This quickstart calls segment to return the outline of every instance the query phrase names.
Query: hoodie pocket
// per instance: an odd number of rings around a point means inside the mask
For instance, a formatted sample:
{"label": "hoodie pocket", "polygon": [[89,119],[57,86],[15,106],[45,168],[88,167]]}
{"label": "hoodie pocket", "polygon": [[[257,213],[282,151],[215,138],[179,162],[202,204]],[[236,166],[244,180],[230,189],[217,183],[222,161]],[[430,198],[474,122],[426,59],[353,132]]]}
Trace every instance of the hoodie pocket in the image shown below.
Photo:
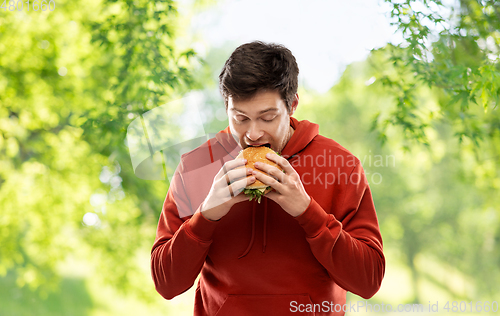
{"label": "hoodie pocket", "polygon": [[308,294],[288,294],[286,295],[229,295],[226,299],[221,307],[216,314],[216,316],[245,316],[268,315],[278,316],[285,315],[302,315],[313,316],[314,312],[305,312],[308,306],[313,305]]}

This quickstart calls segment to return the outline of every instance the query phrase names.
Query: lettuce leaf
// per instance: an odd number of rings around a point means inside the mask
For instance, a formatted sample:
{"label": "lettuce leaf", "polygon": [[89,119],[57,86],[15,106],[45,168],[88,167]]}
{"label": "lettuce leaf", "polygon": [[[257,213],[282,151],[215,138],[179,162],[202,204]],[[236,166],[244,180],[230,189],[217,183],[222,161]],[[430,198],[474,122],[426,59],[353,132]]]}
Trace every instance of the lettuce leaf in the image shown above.
{"label": "lettuce leaf", "polygon": [[244,191],[243,191],[245,195],[249,196],[249,201],[251,201],[255,199],[259,204],[261,200],[261,198],[264,194],[265,190],[272,187],[268,186],[267,188],[259,189],[244,189]]}

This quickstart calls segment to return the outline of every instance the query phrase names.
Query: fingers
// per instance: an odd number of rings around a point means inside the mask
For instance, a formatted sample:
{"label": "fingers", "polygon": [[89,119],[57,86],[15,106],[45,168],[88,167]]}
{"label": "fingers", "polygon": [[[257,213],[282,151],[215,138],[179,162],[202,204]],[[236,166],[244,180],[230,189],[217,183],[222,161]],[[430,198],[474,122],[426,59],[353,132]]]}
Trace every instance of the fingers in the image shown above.
{"label": "fingers", "polygon": [[261,170],[268,174],[273,178],[278,181],[282,183],[285,183],[286,177],[285,173],[277,168],[264,163],[261,163],[257,162],[253,165],[258,169]]}
{"label": "fingers", "polygon": [[247,163],[246,159],[234,159],[236,160],[231,160],[226,162],[219,171],[216,176],[216,178],[217,180],[221,178],[230,171],[234,169],[241,168]]}
{"label": "fingers", "polygon": [[234,159],[236,160],[231,160],[226,162],[223,167],[224,174],[236,168],[244,166],[247,162],[247,160],[245,159]]}
{"label": "fingers", "polygon": [[248,162],[244,159],[230,160],[224,164],[215,177],[209,193],[203,204],[204,211],[209,210],[214,210],[218,206],[228,202],[227,207],[219,208],[216,210],[212,217],[217,219],[226,214],[234,203],[238,203],[247,199],[245,195],[240,194],[248,184],[255,182],[255,177],[251,176],[252,169],[248,169],[243,166]]}
{"label": "fingers", "polygon": [[296,172],[290,164],[288,160],[282,157],[272,153],[268,153],[265,157],[274,162],[283,168],[284,172],[287,174],[292,174]]}
{"label": "fingers", "polygon": [[229,194],[233,194],[230,196],[236,196],[240,194],[244,189],[246,186],[250,185],[256,181],[256,178],[253,176],[249,176],[251,177],[244,178],[236,181],[227,186],[229,187],[228,188]]}
{"label": "fingers", "polygon": [[278,192],[282,193],[283,185],[283,184],[278,181],[274,178],[266,174],[259,172],[255,172],[255,170],[253,174],[257,180],[259,180],[265,184],[272,187],[274,189]]}
{"label": "fingers", "polygon": [[219,203],[221,204],[235,197],[239,196],[242,191],[243,191],[245,187],[255,182],[256,181],[255,177],[251,176],[246,178],[240,179],[234,182],[229,185],[225,184],[217,190],[217,194]]}
{"label": "fingers", "polygon": [[237,168],[228,172],[224,175],[224,179],[223,183],[227,185],[234,183],[234,182],[247,177],[248,176],[252,175],[252,171],[254,171],[250,168]]}
{"label": "fingers", "polygon": [[[244,168],[244,165],[237,163],[239,164],[229,164],[228,168],[234,168],[226,173],[216,181],[215,188],[224,193],[220,194],[226,198],[228,198],[236,196],[244,190],[244,188],[254,182],[255,182],[255,178],[252,174],[253,169],[249,168]],[[225,169],[224,167],[220,169],[223,171]],[[228,164],[225,164],[227,168]]]}

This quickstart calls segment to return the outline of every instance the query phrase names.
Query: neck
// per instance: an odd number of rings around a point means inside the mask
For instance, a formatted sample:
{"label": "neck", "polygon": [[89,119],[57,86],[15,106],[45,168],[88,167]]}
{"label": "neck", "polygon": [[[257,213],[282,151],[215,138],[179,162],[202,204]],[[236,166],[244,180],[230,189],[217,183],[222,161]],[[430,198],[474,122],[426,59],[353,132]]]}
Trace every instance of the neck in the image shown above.
{"label": "neck", "polygon": [[292,126],[289,126],[289,136],[287,142],[289,141],[294,133],[294,128],[293,130]]}

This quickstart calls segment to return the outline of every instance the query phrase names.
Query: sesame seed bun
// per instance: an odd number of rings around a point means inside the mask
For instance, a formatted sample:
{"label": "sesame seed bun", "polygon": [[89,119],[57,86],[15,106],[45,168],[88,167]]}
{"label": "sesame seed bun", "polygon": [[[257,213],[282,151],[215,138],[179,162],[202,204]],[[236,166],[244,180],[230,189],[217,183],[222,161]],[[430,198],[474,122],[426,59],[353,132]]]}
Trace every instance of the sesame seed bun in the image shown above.
{"label": "sesame seed bun", "polygon": [[[263,146],[259,147],[248,147],[239,153],[239,155],[234,159],[246,159],[247,161],[246,168],[251,168],[257,171],[265,174],[266,173],[254,167],[254,162],[261,162],[276,167],[280,170],[283,170],[279,165],[265,157],[267,153],[277,153],[270,148]],[[254,183],[246,187],[245,189],[264,189],[269,186],[257,179]],[[265,194],[273,189],[269,189],[264,192]]]}

